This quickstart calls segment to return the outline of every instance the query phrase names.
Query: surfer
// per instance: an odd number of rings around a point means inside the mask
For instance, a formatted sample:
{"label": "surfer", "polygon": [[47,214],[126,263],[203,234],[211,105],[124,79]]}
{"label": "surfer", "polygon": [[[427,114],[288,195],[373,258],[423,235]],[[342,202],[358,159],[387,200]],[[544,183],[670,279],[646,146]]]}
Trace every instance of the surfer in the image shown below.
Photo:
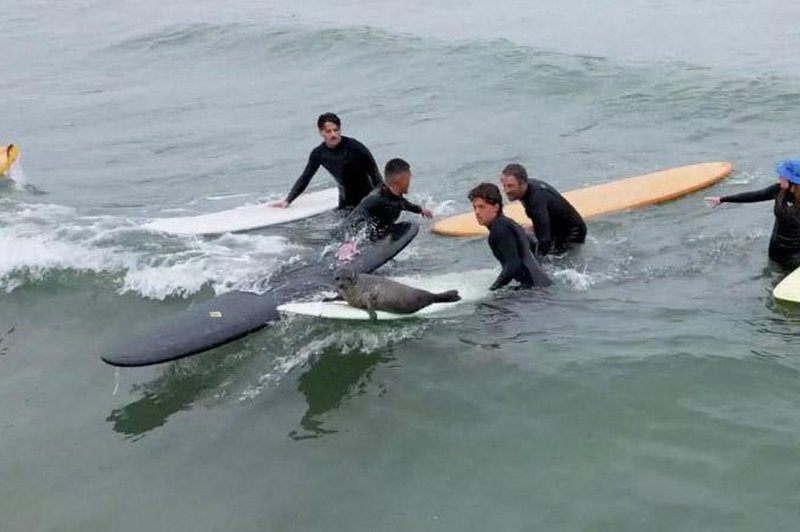
{"label": "surfer", "polygon": [[542,256],[552,253],[562,253],[573,244],[579,244],[585,241],[587,230],[585,222],[577,211],[554,187],[543,181],[529,178],[526,169],[521,164],[513,163],[507,165],[503,170],[500,179],[505,193],[510,201],[521,200],[527,216],[531,219],[538,244],[537,255]]}
{"label": "surfer", "polygon": [[412,176],[410,164],[403,159],[395,158],[387,162],[384,170],[385,182],[371,191],[349,215],[337,231],[338,236],[350,231],[356,231],[365,226],[368,239],[372,241],[379,240],[388,234],[403,210],[418,214],[428,219],[432,218],[432,212],[407,200],[404,196],[409,189]]}
{"label": "surfer", "polygon": [[721,197],[716,196],[704,198],[713,208],[722,203],[748,203],[774,200],[773,210],[775,219],[768,250],[769,258],[786,270],[792,270],[800,266],[800,159],[782,161],[775,168],[779,178],[778,182],[761,190],[745,192]]}
{"label": "surfer", "polygon": [[317,125],[324,142],[312,150],[305,168],[285,199],[271,204],[272,206],[286,208],[304,191],[321,165],[328,170],[337,182],[339,189],[339,209],[354,208],[374,188],[383,182],[374,158],[368,148],[354,138],[341,135],[341,122],[339,117],[332,113],[324,113],[318,117]]}
{"label": "surfer", "polygon": [[493,254],[503,269],[489,289],[494,290],[505,286],[513,280],[517,280],[522,288],[541,287],[550,285],[551,281],[542,269],[534,254],[535,243],[516,222],[504,215],[502,209],[502,197],[498,187],[490,183],[481,183],[469,192],[468,198],[472,205],[477,222],[489,229],[488,242]]}

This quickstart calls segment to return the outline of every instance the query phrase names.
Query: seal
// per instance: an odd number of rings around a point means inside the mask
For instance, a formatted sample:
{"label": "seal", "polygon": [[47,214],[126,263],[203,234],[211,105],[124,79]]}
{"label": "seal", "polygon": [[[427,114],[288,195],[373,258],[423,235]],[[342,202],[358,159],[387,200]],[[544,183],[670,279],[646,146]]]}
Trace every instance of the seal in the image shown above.
{"label": "seal", "polygon": [[358,274],[354,271],[349,269],[340,269],[335,272],[334,279],[338,290],[342,298],[351,306],[366,310],[373,321],[377,321],[377,310],[399,314],[408,314],[416,312],[434,303],[455,302],[461,299],[456,289],[440,293],[433,293],[381,277],[367,274]]}

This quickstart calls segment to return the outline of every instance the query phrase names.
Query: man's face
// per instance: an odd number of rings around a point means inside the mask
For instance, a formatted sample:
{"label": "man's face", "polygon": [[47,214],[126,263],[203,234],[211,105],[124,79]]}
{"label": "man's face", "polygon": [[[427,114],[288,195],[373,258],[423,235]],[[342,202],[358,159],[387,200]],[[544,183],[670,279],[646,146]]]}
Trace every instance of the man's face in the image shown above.
{"label": "man's face", "polygon": [[474,198],[472,202],[473,211],[477,220],[480,225],[487,226],[497,217],[500,207],[499,205],[493,205],[487,202],[482,198]]}
{"label": "man's face", "polygon": [[523,196],[527,189],[527,183],[520,183],[515,176],[502,174],[500,179],[504,191],[509,200],[518,200]]}
{"label": "man's face", "polygon": [[411,176],[411,172],[410,171],[406,172],[403,172],[394,177],[394,181],[396,184],[399,194],[405,194],[409,191]]}
{"label": "man's face", "polygon": [[339,126],[332,122],[325,122],[322,127],[319,131],[324,140],[324,142],[328,147],[332,148],[338,145],[341,140],[341,135]]}
{"label": "man's face", "polygon": [[779,177],[779,182],[781,190],[788,190],[790,185],[789,180],[782,176]]}

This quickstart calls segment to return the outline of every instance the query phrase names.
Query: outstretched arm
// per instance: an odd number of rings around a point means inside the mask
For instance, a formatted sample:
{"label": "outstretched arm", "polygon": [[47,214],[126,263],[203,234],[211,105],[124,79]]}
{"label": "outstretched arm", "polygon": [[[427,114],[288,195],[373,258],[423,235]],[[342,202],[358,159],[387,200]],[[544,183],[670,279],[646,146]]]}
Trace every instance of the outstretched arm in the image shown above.
{"label": "outstretched arm", "polygon": [[719,198],[719,203],[748,203],[774,200],[780,189],[780,185],[777,183],[760,190],[725,196]]}
{"label": "outstretched arm", "polygon": [[407,200],[406,198],[402,198],[402,206],[403,210],[422,215],[424,217],[429,219],[433,216],[432,212],[428,209],[422,207]]}
{"label": "outstretched arm", "polygon": [[320,165],[319,157],[316,155],[316,151],[312,151],[306,166],[303,172],[295,183],[287,196],[285,201],[287,205],[294,201],[307,187]]}

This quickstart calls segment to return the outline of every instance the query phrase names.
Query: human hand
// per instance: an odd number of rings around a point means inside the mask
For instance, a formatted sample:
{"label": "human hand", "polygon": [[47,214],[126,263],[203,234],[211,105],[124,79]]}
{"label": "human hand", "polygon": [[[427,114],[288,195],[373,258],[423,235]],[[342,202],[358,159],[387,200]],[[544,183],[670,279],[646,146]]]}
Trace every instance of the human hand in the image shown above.
{"label": "human hand", "polygon": [[713,196],[715,197],[705,197],[704,199],[709,206],[713,207],[717,207],[721,202],[721,198],[717,196]]}
{"label": "human hand", "polygon": [[434,216],[433,215],[432,211],[426,208],[424,208],[421,210],[421,214],[424,218],[429,219],[430,219]]}
{"label": "human hand", "polygon": [[278,208],[288,208],[290,204],[283,200],[280,201],[273,202],[267,204],[268,206]]}
{"label": "human hand", "polygon": [[361,252],[357,248],[357,243],[353,241],[342,244],[338,249],[336,253],[336,259],[340,262],[348,262]]}

